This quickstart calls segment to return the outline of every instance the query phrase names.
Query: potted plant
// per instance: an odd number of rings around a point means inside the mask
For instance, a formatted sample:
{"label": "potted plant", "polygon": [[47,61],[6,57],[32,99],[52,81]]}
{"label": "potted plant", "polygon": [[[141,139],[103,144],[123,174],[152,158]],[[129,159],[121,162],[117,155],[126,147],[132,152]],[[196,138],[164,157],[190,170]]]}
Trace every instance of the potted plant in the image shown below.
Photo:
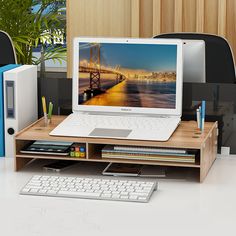
{"label": "potted plant", "polygon": [[[55,39],[61,39],[65,34],[65,15],[62,14],[65,7],[65,0],[23,0],[25,1],[17,0],[0,0],[0,29],[8,33],[11,37],[16,50],[17,58],[19,64],[26,64],[43,65],[46,60],[51,60],[62,62],[62,60],[66,60],[66,48],[63,44],[59,45],[54,44]],[[41,51],[41,57],[35,57],[33,54],[33,50],[37,48]]]}

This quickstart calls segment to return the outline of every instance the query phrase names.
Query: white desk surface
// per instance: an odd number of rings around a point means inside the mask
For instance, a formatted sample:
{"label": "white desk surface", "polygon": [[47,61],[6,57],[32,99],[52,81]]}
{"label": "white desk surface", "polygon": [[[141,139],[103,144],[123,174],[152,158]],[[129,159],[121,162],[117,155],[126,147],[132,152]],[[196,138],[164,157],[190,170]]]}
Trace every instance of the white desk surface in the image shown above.
{"label": "white desk surface", "polygon": [[[220,157],[215,162],[204,183],[200,184],[196,182],[181,180],[159,180],[159,189],[152,197],[150,203],[134,203],[107,201],[90,200],[48,197],[24,196],[18,195],[19,191],[32,175],[43,173],[41,168],[32,167],[18,172],[13,172],[13,159],[5,158],[0,158],[0,235],[9,236],[90,236],[98,236],[102,235],[111,236],[122,235],[126,236],[153,235],[173,236],[180,235],[202,236],[207,235],[235,235],[236,207],[236,157]],[[96,167],[94,166],[88,169],[92,172]],[[85,167],[79,174],[85,174]],[[68,171],[63,173],[68,175]]]}

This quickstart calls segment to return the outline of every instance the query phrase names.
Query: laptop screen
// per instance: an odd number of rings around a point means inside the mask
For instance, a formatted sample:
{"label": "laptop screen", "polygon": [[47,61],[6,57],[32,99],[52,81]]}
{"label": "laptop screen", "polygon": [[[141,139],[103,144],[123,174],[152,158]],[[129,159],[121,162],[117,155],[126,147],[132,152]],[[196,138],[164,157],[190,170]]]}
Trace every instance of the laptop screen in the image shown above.
{"label": "laptop screen", "polygon": [[129,107],[151,108],[176,109],[176,84],[177,62],[177,45],[173,44],[158,44],[112,43],[90,42],[79,42],[79,52],[78,89],[78,105],[96,106]]}

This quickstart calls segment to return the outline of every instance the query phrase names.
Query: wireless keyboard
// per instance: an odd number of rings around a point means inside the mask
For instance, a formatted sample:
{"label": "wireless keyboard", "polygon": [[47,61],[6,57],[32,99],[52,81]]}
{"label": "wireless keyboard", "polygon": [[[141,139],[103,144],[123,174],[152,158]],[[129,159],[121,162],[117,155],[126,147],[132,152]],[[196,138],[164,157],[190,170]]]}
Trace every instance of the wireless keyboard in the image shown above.
{"label": "wireless keyboard", "polygon": [[153,192],[153,191],[157,189],[157,183],[153,181],[139,181],[124,179],[107,178],[103,178],[73,177],[61,176],[39,175],[34,175],[29,181],[23,188],[20,192],[20,194],[25,195],[49,196],[56,197],[62,197],[81,198],[103,200],[127,201],[132,202],[148,202]]}

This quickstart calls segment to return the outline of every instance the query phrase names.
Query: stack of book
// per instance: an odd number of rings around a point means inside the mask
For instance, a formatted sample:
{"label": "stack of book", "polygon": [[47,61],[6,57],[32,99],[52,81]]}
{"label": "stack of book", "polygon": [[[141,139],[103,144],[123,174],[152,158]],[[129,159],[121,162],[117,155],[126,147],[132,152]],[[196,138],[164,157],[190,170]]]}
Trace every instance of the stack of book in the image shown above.
{"label": "stack of book", "polygon": [[195,163],[196,152],[195,150],[173,149],[160,148],[150,147],[145,147],[123,146],[118,146],[106,145],[102,150],[102,158],[122,159],[147,160],[155,161],[172,162],[173,162]]}

